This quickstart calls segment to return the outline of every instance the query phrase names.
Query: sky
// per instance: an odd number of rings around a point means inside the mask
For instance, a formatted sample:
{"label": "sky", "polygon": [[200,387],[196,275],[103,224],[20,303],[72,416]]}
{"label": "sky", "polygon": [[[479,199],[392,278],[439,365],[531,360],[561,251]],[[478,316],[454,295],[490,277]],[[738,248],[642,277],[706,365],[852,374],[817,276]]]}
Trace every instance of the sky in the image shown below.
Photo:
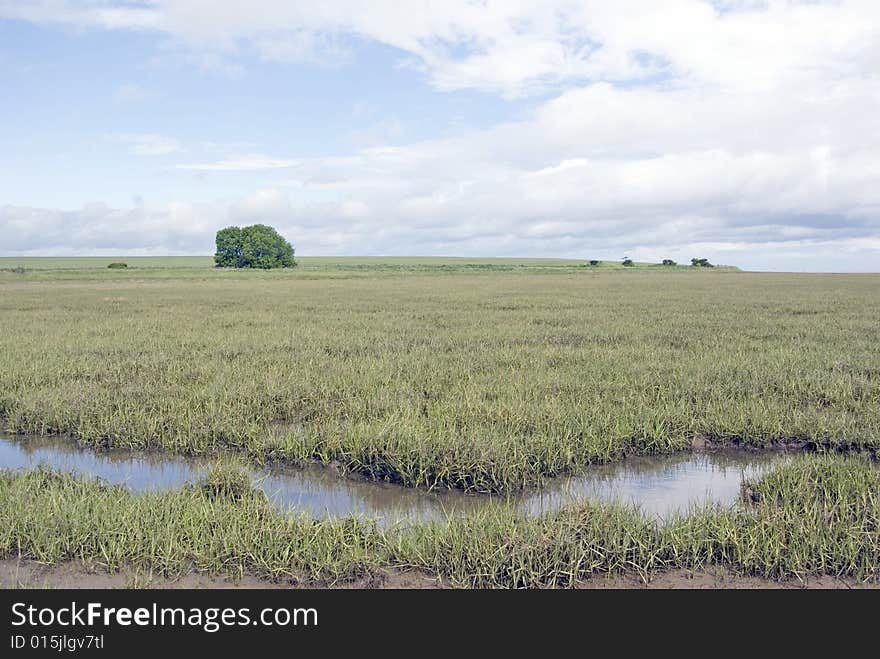
{"label": "sky", "polygon": [[297,255],[414,255],[558,257],[688,262],[693,256],[755,270],[808,271],[880,271],[880,4],[874,0],[592,0],[372,1],[340,0],[0,0],[0,256],[211,254],[216,230],[259,222],[274,226],[294,244]]}

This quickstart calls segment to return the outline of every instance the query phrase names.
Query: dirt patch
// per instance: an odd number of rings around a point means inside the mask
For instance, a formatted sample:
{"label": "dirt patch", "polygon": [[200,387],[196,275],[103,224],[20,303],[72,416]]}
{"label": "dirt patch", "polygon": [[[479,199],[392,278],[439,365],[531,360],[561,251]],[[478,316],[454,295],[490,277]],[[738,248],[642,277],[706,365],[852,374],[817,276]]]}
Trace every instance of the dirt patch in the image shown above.
{"label": "dirt patch", "polygon": [[267,581],[248,576],[234,580],[201,573],[191,573],[176,579],[169,578],[130,568],[114,572],[109,572],[101,567],[88,564],[81,561],[72,561],[51,565],[46,565],[33,560],[5,559],[0,561],[0,588],[88,588],[103,589],[128,588],[270,588],[278,586]]}
{"label": "dirt patch", "polygon": [[[193,572],[177,578],[154,575],[130,567],[111,573],[101,567],[74,560],[52,565],[42,564],[36,561],[12,558],[0,560],[0,588],[62,588],[71,589],[84,588],[107,589],[132,588],[201,589],[290,589],[294,588],[417,589],[449,588],[453,585],[442,579],[418,572],[389,570],[351,582],[334,584],[320,583],[296,583],[292,581],[275,582],[250,575],[236,578]],[[841,579],[829,576],[814,576],[801,581],[794,579],[777,581],[760,577],[739,575],[725,568],[694,570],[676,569],[652,575],[647,583],[635,575],[596,576],[579,582],[576,588],[583,589],[843,589],[880,588],[880,580],[861,582],[851,578]]]}
{"label": "dirt patch", "polygon": [[7,589],[19,588],[32,589],[50,588],[73,589],[85,588],[93,589],[148,588],[179,589],[234,589],[347,588],[421,589],[445,587],[442,580],[421,573],[411,572],[386,571],[351,582],[334,584],[318,583],[304,583],[287,580],[276,582],[251,575],[234,578],[206,573],[192,572],[176,578],[171,578],[135,568],[125,568],[112,573],[102,567],[77,560],[67,561],[53,565],[42,564],[37,561],[10,558],[0,560],[0,588]]}
{"label": "dirt patch", "polygon": [[840,579],[825,575],[808,577],[802,581],[793,578],[781,581],[755,576],[739,575],[725,568],[710,568],[697,570],[677,569],[651,575],[647,583],[636,575],[597,576],[578,583],[578,588],[587,589],[827,589],[880,588],[880,581],[861,582],[851,578]]}
{"label": "dirt patch", "polygon": [[691,437],[690,445],[693,452],[735,450],[739,451],[760,452],[768,451],[782,453],[802,454],[817,453],[828,453],[844,455],[863,455],[874,461],[879,459],[877,446],[869,443],[857,443],[845,441],[818,440],[805,437],[776,437],[764,440],[748,440],[742,437],[734,436],[716,436],[697,433]]}

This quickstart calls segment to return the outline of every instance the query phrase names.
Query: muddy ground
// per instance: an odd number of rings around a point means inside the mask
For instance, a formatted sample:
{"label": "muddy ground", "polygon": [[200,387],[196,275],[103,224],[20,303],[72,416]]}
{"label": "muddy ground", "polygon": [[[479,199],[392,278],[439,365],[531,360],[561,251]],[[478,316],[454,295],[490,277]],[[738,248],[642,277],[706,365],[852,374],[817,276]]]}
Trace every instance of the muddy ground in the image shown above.
{"label": "muddy ground", "polygon": [[[417,572],[388,571],[376,576],[346,584],[300,584],[289,581],[276,583],[248,575],[238,578],[233,578],[193,572],[178,578],[170,578],[133,569],[125,569],[114,572],[78,561],[70,561],[54,565],[45,565],[35,561],[11,558],[0,560],[0,588],[152,588],[209,589],[218,588],[235,589],[312,588],[316,587],[413,589],[451,587],[448,582]],[[679,569],[653,575],[647,584],[637,576],[598,576],[579,582],[577,587],[583,589],[827,589],[880,588],[880,580],[862,583],[852,579],[839,579],[829,576],[811,577],[803,581],[792,579],[780,582],[759,577],[737,575],[728,570],[720,569],[691,571]]]}

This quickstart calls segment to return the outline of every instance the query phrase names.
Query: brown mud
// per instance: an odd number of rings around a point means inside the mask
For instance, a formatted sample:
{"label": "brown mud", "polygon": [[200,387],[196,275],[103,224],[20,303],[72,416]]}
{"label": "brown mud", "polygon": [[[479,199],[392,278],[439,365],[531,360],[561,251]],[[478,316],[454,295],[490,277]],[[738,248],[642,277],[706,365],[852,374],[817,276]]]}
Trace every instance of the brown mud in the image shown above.
{"label": "brown mud", "polygon": [[[207,573],[193,572],[177,577],[169,577],[131,568],[110,572],[99,566],[75,560],[49,565],[30,560],[9,558],[0,560],[0,588],[7,589],[19,588],[30,589],[58,588],[73,589],[167,588],[172,589],[310,589],[317,588],[400,589],[450,588],[452,584],[440,578],[413,571],[385,570],[375,575],[351,582],[336,583],[284,580],[276,582],[250,575],[234,578]],[[698,570],[674,569],[649,575],[647,583],[637,575],[598,575],[578,582],[575,588],[582,589],[864,589],[880,589],[880,580],[861,582],[851,578],[841,579],[826,575],[812,576],[800,580],[792,578],[780,581],[756,576],[739,575],[725,567]]]}

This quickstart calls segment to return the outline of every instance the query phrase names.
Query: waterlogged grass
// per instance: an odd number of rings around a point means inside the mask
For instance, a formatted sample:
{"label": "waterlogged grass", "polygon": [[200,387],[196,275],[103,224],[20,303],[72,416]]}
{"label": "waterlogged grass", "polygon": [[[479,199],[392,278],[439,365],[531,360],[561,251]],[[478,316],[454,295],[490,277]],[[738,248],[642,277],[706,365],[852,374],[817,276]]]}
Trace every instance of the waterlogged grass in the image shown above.
{"label": "waterlogged grass", "polygon": [[319,521],[281,516],[228,465],[208,475],[205,480],[176,492],[135,496],[125,490],[46,471],[0,474],[0,556],[32,559],[47,563],[77,559],[116,569],[128,566],[174,576],[193,570],[322,584],[356,582],[394,569],[435,575],[454,585],[472,587],[569,587],[598,574],[633,574],[647,580],[670,569],[723,567],[741,575],[754,575],[779,580],[824,575],[875,581],[880,573],[880,469],[866,458],[825,455],[801,457],[746,486],[743,506],[715,510],[701,509],[658,526],[635,510],[588,501],[545,516],[530,518],[500,507],[470,518],[383,530],[355,518]]}
{"label": "waterlogged grass", "polygon": [[121,486],[112,486],[43,469],[16,475],[6,472],[0,478],[3,505],[0,515],[0,555],[22,557],[49,564],[78,559],[114,571],[124,566],[144,567],[174,578],[192,570],[238,576],[246,573],[265,578],[330,584],[368,576],[377,554],[377,538],[372,524],[352,518],[317,521],[304,516],[291,518],[278,515],[263,494],[251,488],[246,476],[224,469],[210,473],[206,480],[175,492],[135,496]]}
{"label": "waterlogged grass", "polygon": [[780,579],[825,575],[870,580],[880,575],[880,469],[870,461],[858,457],[810,456],[795,461],[744,487],[748,505],[721,509],[699,509],[656,527],[636,510],[586,502],[537,519],[524,518],[501,508],[481,517],[452,521],[446,525],[428,524],[396,537],[390,551],[396,563],[443,575],[455,582],[474,587],[547,587],[570,586],[591,575],[635,573],[647,581],[656,572],[677,568],[700,569],[721,566],[740,574]]}
{"label": "waterlogged grass", "polygon": [[544,478],[631,453],[671,452],[705,442],[730,442],[758,447],[781,443],[876,451],[880,433],[880,275],[781,275],[709,271],[677,272],[465,273],[420,276],[372,274],[343,279],[267,278],[258,273],[230,272],[230,279],[148,278],[121,281],[107,268],[84,281],[0,278],[0,414],[12,432],[68,434],[88,445],[157,449],[192,454],[240,452],[255,460],[333,463],[343,470],[411,486],[499,492],[528,487]]}
{"label": "waterlogged grass", "polygon": [[880,573],[880,471],[876,464],[860,458],[843,459],[824,456],[800,461],[777,469],[756,482],[745,484],[744,492],[751,509],[734,509],[720,513],[703,511],[667,526],[665,543],[676,550],[669,557],[672,562],[689,567],[700,567],[710,564],[728,564],[745,573],[774,578],[820,574],[874,578]]}

